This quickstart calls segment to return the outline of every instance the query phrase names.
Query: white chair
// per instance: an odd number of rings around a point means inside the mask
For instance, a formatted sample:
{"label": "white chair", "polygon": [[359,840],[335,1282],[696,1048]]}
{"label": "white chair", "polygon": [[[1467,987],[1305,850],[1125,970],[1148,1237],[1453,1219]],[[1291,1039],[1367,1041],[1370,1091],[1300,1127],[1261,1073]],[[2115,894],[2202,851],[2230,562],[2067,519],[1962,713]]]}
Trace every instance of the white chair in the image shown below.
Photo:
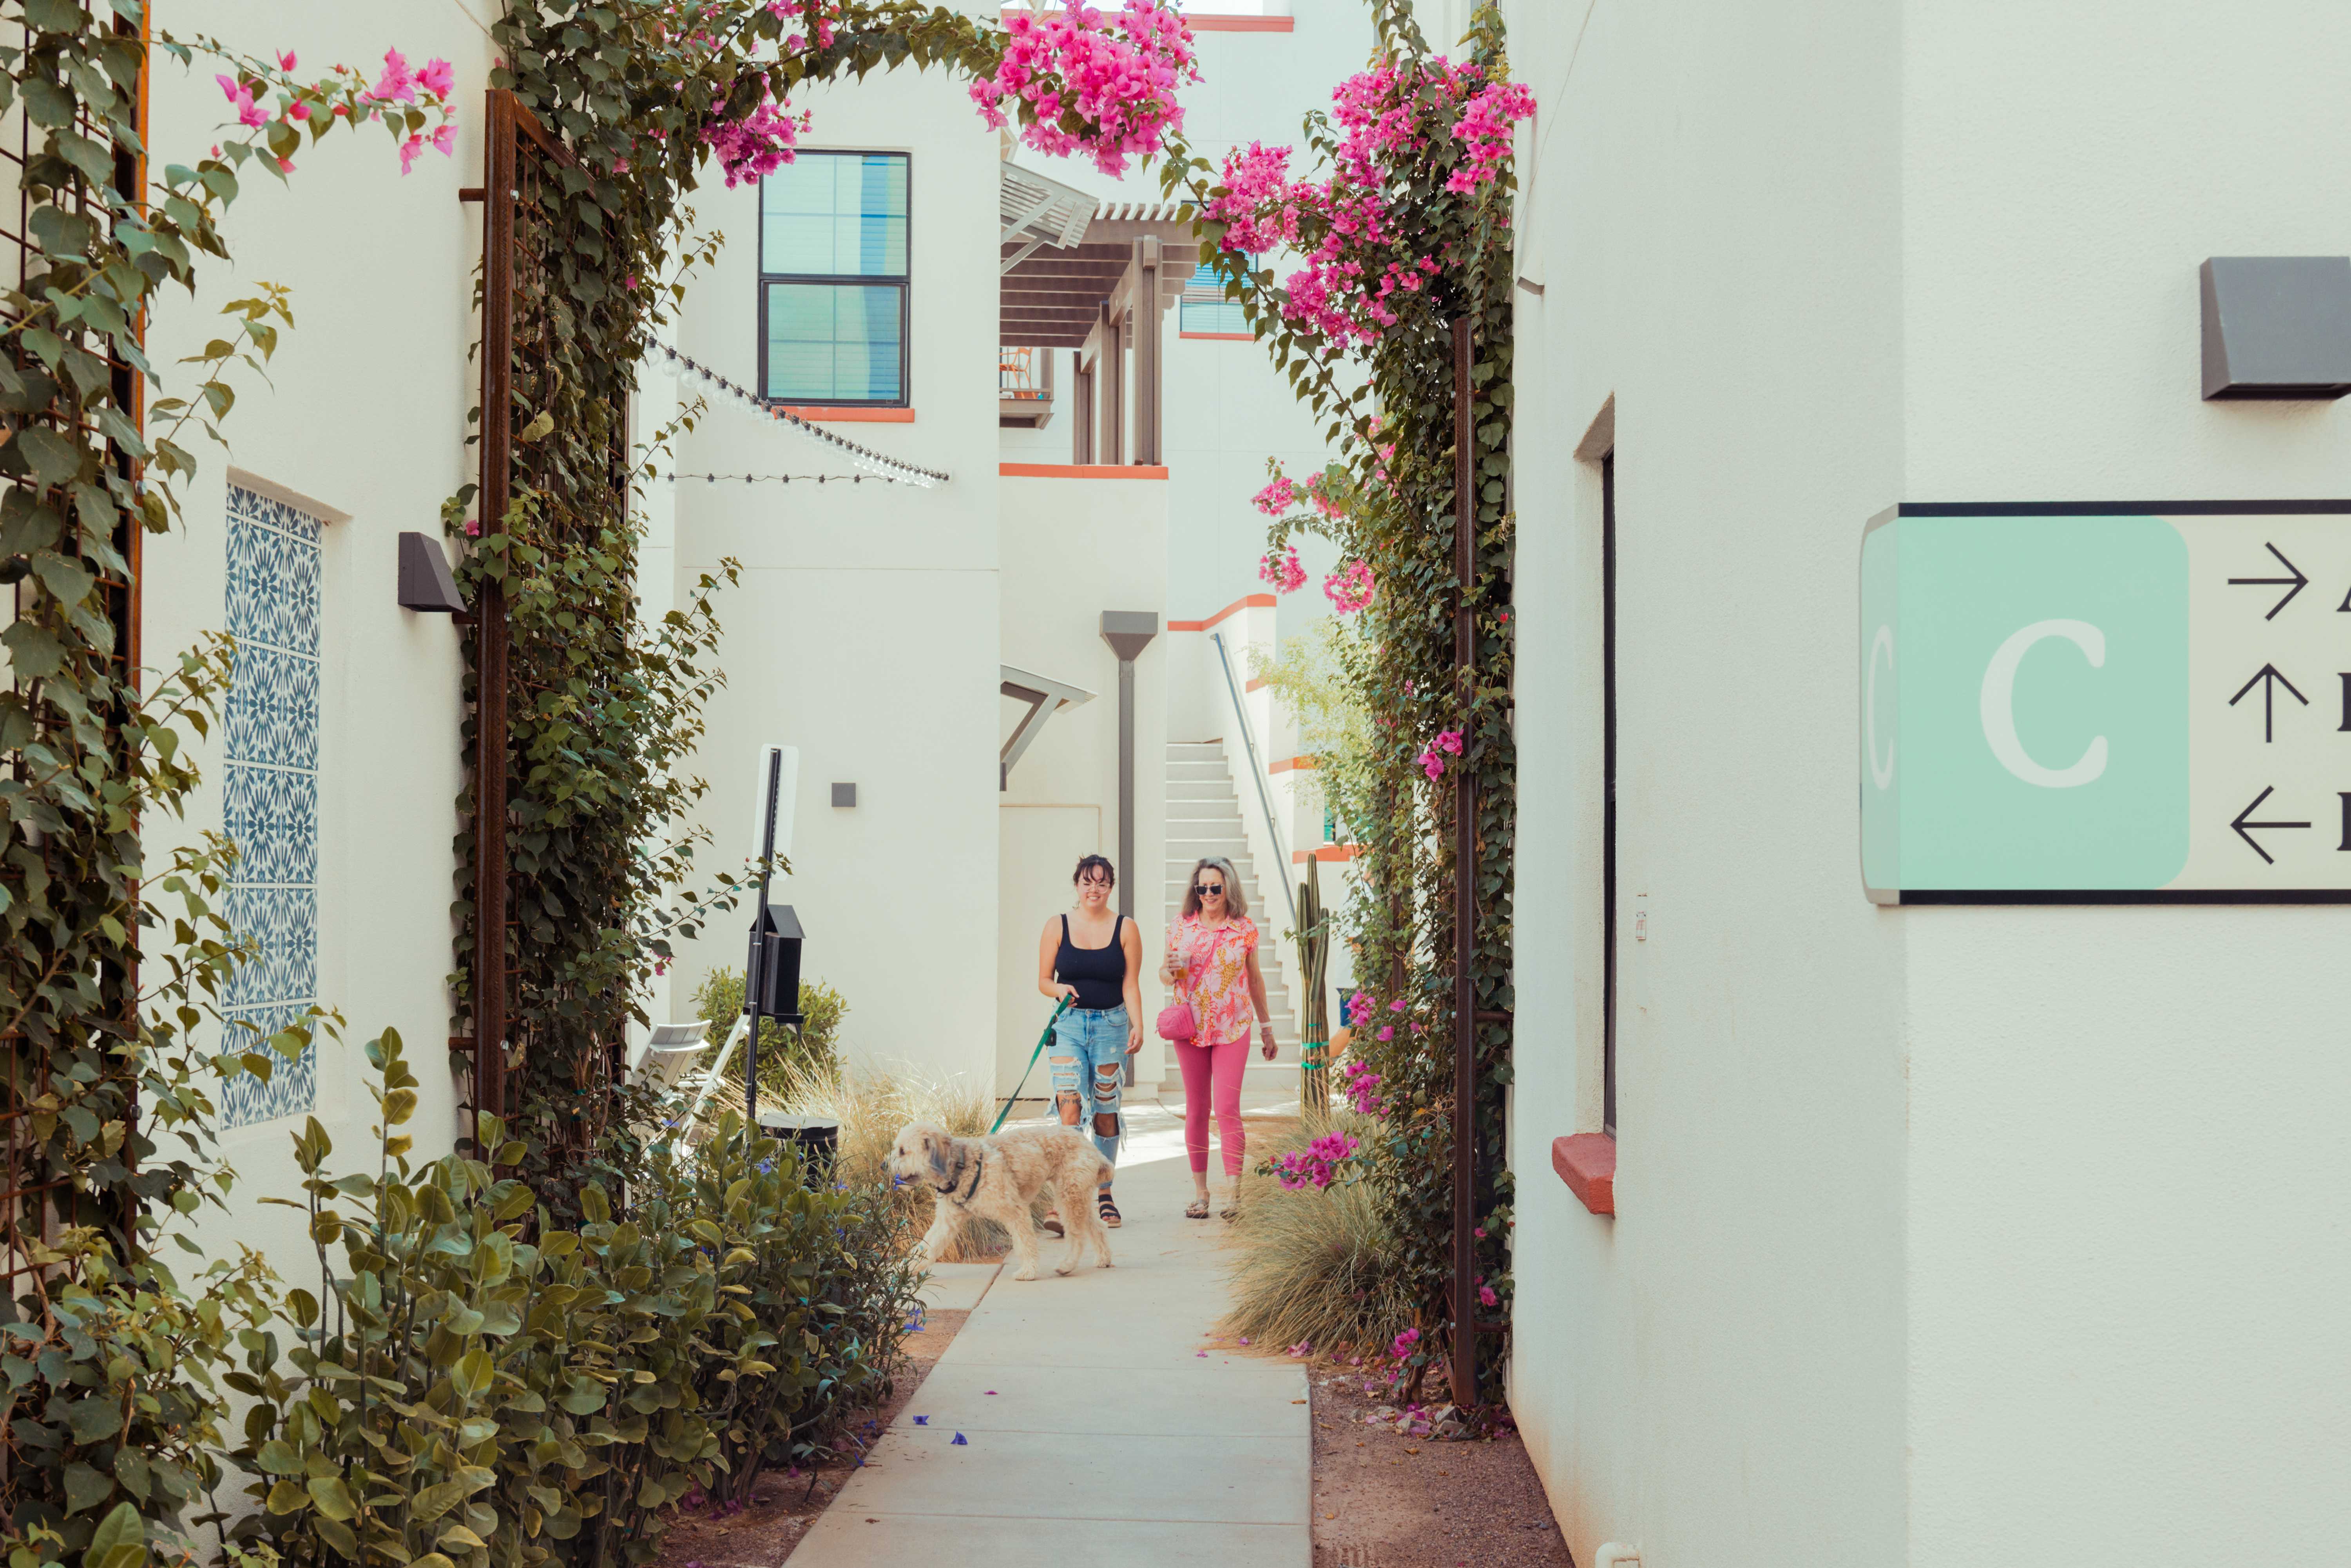
{"label": "white chair", "polygon": [[632,1085],[647,1087],[665,1097],[677,1087],[695,1059],[704,1051],[708,1028],[707,1021],[698,1020],[693,1022],[655,1025],[646,1047],[631,1065],[629,1078]]}

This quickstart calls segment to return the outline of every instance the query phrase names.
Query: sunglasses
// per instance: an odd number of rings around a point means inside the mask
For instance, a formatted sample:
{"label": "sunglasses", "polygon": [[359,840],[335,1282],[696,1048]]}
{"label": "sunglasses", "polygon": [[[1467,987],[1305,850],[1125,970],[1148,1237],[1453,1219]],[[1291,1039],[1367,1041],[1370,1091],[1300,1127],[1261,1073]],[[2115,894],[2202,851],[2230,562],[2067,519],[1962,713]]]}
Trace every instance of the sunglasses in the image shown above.
{"label": "sunglasses", "polygon": [[1225,890],[1221,883],[1216,884],[1196,883],[1193,889],[1195,894],[1203,896],[1222,896]]}

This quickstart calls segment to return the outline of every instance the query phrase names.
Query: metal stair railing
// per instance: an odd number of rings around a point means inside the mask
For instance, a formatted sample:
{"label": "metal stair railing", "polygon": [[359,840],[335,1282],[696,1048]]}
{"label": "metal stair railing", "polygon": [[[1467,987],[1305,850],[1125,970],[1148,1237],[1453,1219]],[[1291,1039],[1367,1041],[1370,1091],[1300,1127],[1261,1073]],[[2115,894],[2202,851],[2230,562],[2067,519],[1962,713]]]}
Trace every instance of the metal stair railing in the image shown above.
{"label": "metal stair railing", "polygon": [[1241,736],[1251,777],[1260,802],[1275,861],[1274,875],[1283,889],[1292,928],[1299,925],[1296,895],[1289,882],[1289,863],[1239,686],[1222,632],[1211,632]]}

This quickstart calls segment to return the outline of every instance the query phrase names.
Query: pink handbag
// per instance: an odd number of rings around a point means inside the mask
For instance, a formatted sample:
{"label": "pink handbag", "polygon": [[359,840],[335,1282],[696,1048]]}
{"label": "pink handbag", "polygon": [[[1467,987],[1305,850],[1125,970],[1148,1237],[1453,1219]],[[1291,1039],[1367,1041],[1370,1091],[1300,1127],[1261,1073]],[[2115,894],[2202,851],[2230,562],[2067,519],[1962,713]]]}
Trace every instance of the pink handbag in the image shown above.
{"label": "pink handbag", "polygon": [[[1160,1038],[1172,1043],[1192,1043],[1197,1037],[1196,1020],[1192,1007],[1188,1002],[1179,999],[1170,1003],[1159,1012],[1155,1024],[1155,1030]],[[1175,943],[1171,940],[1168,957],[1170,964],[1175,962]]]}

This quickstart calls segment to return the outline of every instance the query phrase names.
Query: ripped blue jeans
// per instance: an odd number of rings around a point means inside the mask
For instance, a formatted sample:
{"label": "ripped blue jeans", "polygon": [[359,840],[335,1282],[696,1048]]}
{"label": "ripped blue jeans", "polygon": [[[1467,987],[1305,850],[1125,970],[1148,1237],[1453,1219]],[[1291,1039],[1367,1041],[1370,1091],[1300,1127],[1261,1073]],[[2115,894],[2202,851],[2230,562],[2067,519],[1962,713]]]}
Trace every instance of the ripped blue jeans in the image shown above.
{"label": "ripped blue jeans", "polygon": [[[1076,1094],[1082,1117],[1092,1122],[1092,1140],[1104,1157],[1115,1165],[1124,1131],[1122,1109],[1123,1071],[1129,1038],[1129,1018],[1124,1005],[1106,1009],[1072,1009],[1063,1012],[1054,1026],[1054,1043],[1048,1049],[1057,1104],[1063,1095]],[[1101,1130],[1098,1118],[1111,1117],[1115,1129],[1107,1134]]]}

